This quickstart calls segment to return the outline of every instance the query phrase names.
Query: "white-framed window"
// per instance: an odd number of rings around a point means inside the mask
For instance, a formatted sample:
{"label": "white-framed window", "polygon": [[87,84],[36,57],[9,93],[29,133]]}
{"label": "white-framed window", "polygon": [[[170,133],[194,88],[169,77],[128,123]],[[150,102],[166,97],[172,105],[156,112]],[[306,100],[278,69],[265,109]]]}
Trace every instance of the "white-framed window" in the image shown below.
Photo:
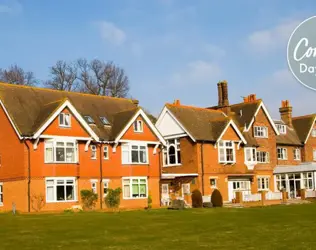
{"label": "white-framed window", "polygon": [[276,126],[280,134],[286,134],[286,125],[280,124],[276,124]]}
{"label": "white-framed window", "polygon": [[3,204],[3,183],[0,183],[0,206],[4,205]]}
{"label": "white-framed window", "polygon": [[260,138],[268,138],[268,128],[264,126],[255,126],[254,129],[254,136]]}
{"label": "white-framed window", "polygon": [[134,199],[147,198],[148,189],[147,178],[148,177],[123,177],[122,182],[123,180],[123,199]]}
{"label": "white-framed window", "polygon": [[104,146],[103,149],[103,159],[107,159],[105,160],[109,159],[109,147],[108,146]]}
{"label": "white-framed window", "polygon": [[139,132],[137,133],[143,132],[143,121],[141,120],[136,120],[134,123],[134,132]]}
{"label": "white-framed window", "polygon": [[163,152],[164,160],[164,166],[168,166],[179,165],[181,164],[181,159],[180,144],[180,140],[178,139],[170,139],[168,140],[167,141],[167,145]]}
{"label": "white-framed window", "polygon": [[59,126],[62,127],[71,127],[71,115],[68,113],[60,113],[59,116]]}
{"label": "white-framed window", "polygon": [[260,163],[269,163],[270,161],[269,152],[261,151],[257,151],[257,162]]}
{"label": "white-framed window", "polygon": [[106,197],[108,193],[109,185],[109,180],[107,179],[103,179],[102,183],[103,181],[103,196]]}
{"label": "white-framed window", "polygon": [[277,148],[277,155],[279,160],[287,160],[288,158],[287,153],[287,149],[285,148]]}
{"label": "white-framed window", "polygon": [[215,178],[210,178],[210,187],[213,188],[217,188],[217,179]]}
{"label": "white-framed window", "polygon": [[312,190],[314,189],[313,184],[313,173],[311,172],[306,172],[302,173],[303,182],[303,186],[305,189]]}
{"label": "white-framed window", "polygon": [[256,148],[249,147],[245,147],[244,149],[245,155],[245,162],[250,163],[248,162],[255,163],[257,161],[256,154],[257,150],[256,152]]}
{"label": "white-framed window", "polygon": [[313,128],[312,131],[311,135],[312,133],[312,137],[316,137],[316,128]]}
{"label": "white-framed window", "polygon": [[91,150],[91,159],[97,159],[97,149],[96,145],[92,145],[90,146]]}
{"label": "white-framed window", "polygon": [[68,202],[73,201],[77,201],[76,178],[72,177],[65,177],[61,178],[46,178],[46,202],[63,202],[67,201]]}
{"label": "white-framed window", "polygon": [[313,160],[316,161],[316,149],[313,149]]}
{"label": "white-framed window", "polygon": [[258,188],[259,192],[261,190],[269,190],[269,177],[258,177],[257,182],[258,180]]}
{"label": "white-framed window", "polygon": [[46,163],[76,163],[78,160],[78,146],[76,141],[65,141],[49,139],[45,140],[44,147],[45,148],[44,161]]}
{"label": "white-framed window", "polygon": [[190,183],[185,183],[183,184],[182,185],[182,196],[185,195],[190,195],[191,193]]}
{"label": "white-framed window", "polygon": [[297,148],[293,149],[294,160],[301,160],[301,153],[300,148]]}
{"label": "white-framed window", "polygon": [[91,180],[91,188],[93,192],[93,193],[97,194],[97,180]]}
{"label": "white-framed window", "polygon": [[229,141],[221,140],[220,142],[219,140],[218,146],[219,162],[222,163],[227,164],[231,164],[236,162],[235,151],[235,146],[233,141]]}
{"label": "white-framed window", "polygon": [[125,143],[127,144],[122,144],[121,149],[122,147],[122,164],[148,164],[148,148],[146,144],[137,144]]}

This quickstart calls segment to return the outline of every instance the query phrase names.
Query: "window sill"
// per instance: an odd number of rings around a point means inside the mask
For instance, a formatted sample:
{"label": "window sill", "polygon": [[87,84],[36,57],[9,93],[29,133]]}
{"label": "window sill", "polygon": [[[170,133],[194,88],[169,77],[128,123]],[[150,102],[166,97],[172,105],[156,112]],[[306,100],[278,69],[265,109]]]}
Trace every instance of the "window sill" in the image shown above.
{"label": "window sill", "polygon": [[59,125],[59,128],[71,128],[71,126],[67,126]]}
{"label": "window sill", "polygon": [[46,203],[65,203],[78,202],[78,200],[68,200],[64,201],[46,201]]}
{"label": "window sill", "polygon": [[143,131],[136,131],[134,130],[135,133],[143,133]]}
{"label": "window sill", "polygon": [[126,197],[123,197],[123,200],[141,200],[148,199],[148,197],[134,197],[130,198]]}
{"label": "window sill", "polygon": [[289,160],[286,158],[287,159],[282,159],[278,158],[278,160]]}
{"label": "window sill", "polygon": [[169,165],[165,165],[162,167],[171,167],[182,166],[182,164],[173,164]]}
{"label": "window sill", "polygon": [[122,163],[122,165],[149,165],[149,163]]}
{"label": "window sill", "polygon": [[78,166],[79,162],[44,162],[44,164],[77,164]]}
{"label": "window sill", "polygon": [[225,165],[233,165],[237,163],[235,162],[219,162],[220,164]]}
{"label": "window sill", "polygon": [[103,160],[109,160],[109,158],[103,158]]}

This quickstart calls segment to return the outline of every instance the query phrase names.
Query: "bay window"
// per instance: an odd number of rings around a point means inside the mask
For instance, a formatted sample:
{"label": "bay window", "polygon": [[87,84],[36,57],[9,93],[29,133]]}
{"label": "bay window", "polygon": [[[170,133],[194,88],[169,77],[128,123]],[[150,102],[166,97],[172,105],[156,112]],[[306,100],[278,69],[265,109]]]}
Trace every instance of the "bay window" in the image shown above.
{"label": "bay window", "polygon": [[254,129],[254,136],[260,138],[268,138],[268,128],[264,126],[255,126]]}
{"label": "bay window", "polygon": [[279,160],[287,160],[288,156],[287,158],[287,149],[285,148],[277,148],[277,155]]}
{"label": "bay window", "polygon": [[148,164],[148,149],[147,145],[132,144],[126,143],[128,144],[122,144],[122,164]]}
{"label": "bay window", "polygon": [[171,140],[167,140],[167,145],[166,150],[165,148],[163,152],[164,160],[164,166],[180,165],[181,163],[181,159],[180,144],[180,140],[178,139],[169,139]]}
{"label": "bay window", "polygon": [[76,179],[74,178],[46,178],[46,202],[59,202],[72,201],[76,201],[77,199],[76,186]]}
{"label": "bay window", "polygon": [[245,153],[245,162],[253,162],[255,163],[257,161],[256,156],[256,148],[249,147],[245,147],[244,149]]}
{"label": "bay window", "polygon": [[77,143],[74,141],[62,141],[50,140],[46,140],[45,143],[45,151],[44,155],[45,159],[45,163],[73,163],[77,162]]}
{"label": "bay window", "polygon": [[233,141],[225,141],[221,140],[218,144],[219,162],[224,164],[235,163],[236,161],[235,150],[235,146]]}
{"label": "bay window", "polygon": [[258,177],[257,182],[258,180],[258,191],[263,190],[269,190],[269,177]]}
{"label": "bay window", "polygon": [[148,190],[147,178],[145,177],[130,178],[124,177],[123,180],[123,198],[126,199],[132,199],[143,198],[147,198],[147,188]]}
{"label": "bay window", "polygon": [[270,159],[269,158],[269,152],[259,151],[257,153],[257,162],[260,163],[269,163]]}

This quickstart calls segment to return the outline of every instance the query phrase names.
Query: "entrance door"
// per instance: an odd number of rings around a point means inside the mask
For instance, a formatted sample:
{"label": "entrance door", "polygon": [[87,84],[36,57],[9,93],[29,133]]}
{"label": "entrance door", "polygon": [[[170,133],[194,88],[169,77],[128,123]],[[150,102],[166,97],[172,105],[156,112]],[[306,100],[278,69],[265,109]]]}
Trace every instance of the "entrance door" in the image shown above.
{"label": "entrance door", "polygon": [[236,192],[239,191],[243,192],[245,194],[251,194],[250,181],[251,180],[230,180],[228,183],[228,196],[229,201],[231,201],[236,198]]}

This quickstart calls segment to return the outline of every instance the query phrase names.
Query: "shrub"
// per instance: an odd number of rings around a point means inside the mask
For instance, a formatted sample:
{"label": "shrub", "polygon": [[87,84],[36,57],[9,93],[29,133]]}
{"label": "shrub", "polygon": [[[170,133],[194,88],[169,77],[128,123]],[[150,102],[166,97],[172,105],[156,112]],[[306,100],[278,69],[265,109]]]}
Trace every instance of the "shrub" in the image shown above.
{"label": "shrub", "polygon": [[202,208],[203,206],[203,202],[202,195],[200,191],[196,189],[196,190],[193,191],[191,196],[192,200],[192,207],[195,208]]}
{"label": "shrub", "polygon": [[149,194],[147,202],[148,204],[148,209],[151,209],[152,207],[152,196],[150,195]]}
{"label": "shrub", "polygon": [[98,195],[91,190],[80,190],[81,198],[83,204],[83,208],[86,209],[91,209],[95,207],[98,197]]}
{"label": "shrub", "polygon": [[122,191],[121,188],[116,188],[118,189],[108,189],[108,193],[104,200],[105,200],[105,204],[106,204],[108,208],[118,208],[120,204],[120,195]]}
{"label": "shrub", "polygon": [[219,190],[217,189],[215,189],[212,194],[211,199],[211,200],[213,207],[222,207],[223,205],[223,199],[221,194]]}
{"label": "shrub", "polygon": [[42,194],[37,194],[39,195],[33,194],[31,197],[31,199],[32,209],[36,211],[37,212],[41,211],[41,210],[45,205],[45,196]]}

